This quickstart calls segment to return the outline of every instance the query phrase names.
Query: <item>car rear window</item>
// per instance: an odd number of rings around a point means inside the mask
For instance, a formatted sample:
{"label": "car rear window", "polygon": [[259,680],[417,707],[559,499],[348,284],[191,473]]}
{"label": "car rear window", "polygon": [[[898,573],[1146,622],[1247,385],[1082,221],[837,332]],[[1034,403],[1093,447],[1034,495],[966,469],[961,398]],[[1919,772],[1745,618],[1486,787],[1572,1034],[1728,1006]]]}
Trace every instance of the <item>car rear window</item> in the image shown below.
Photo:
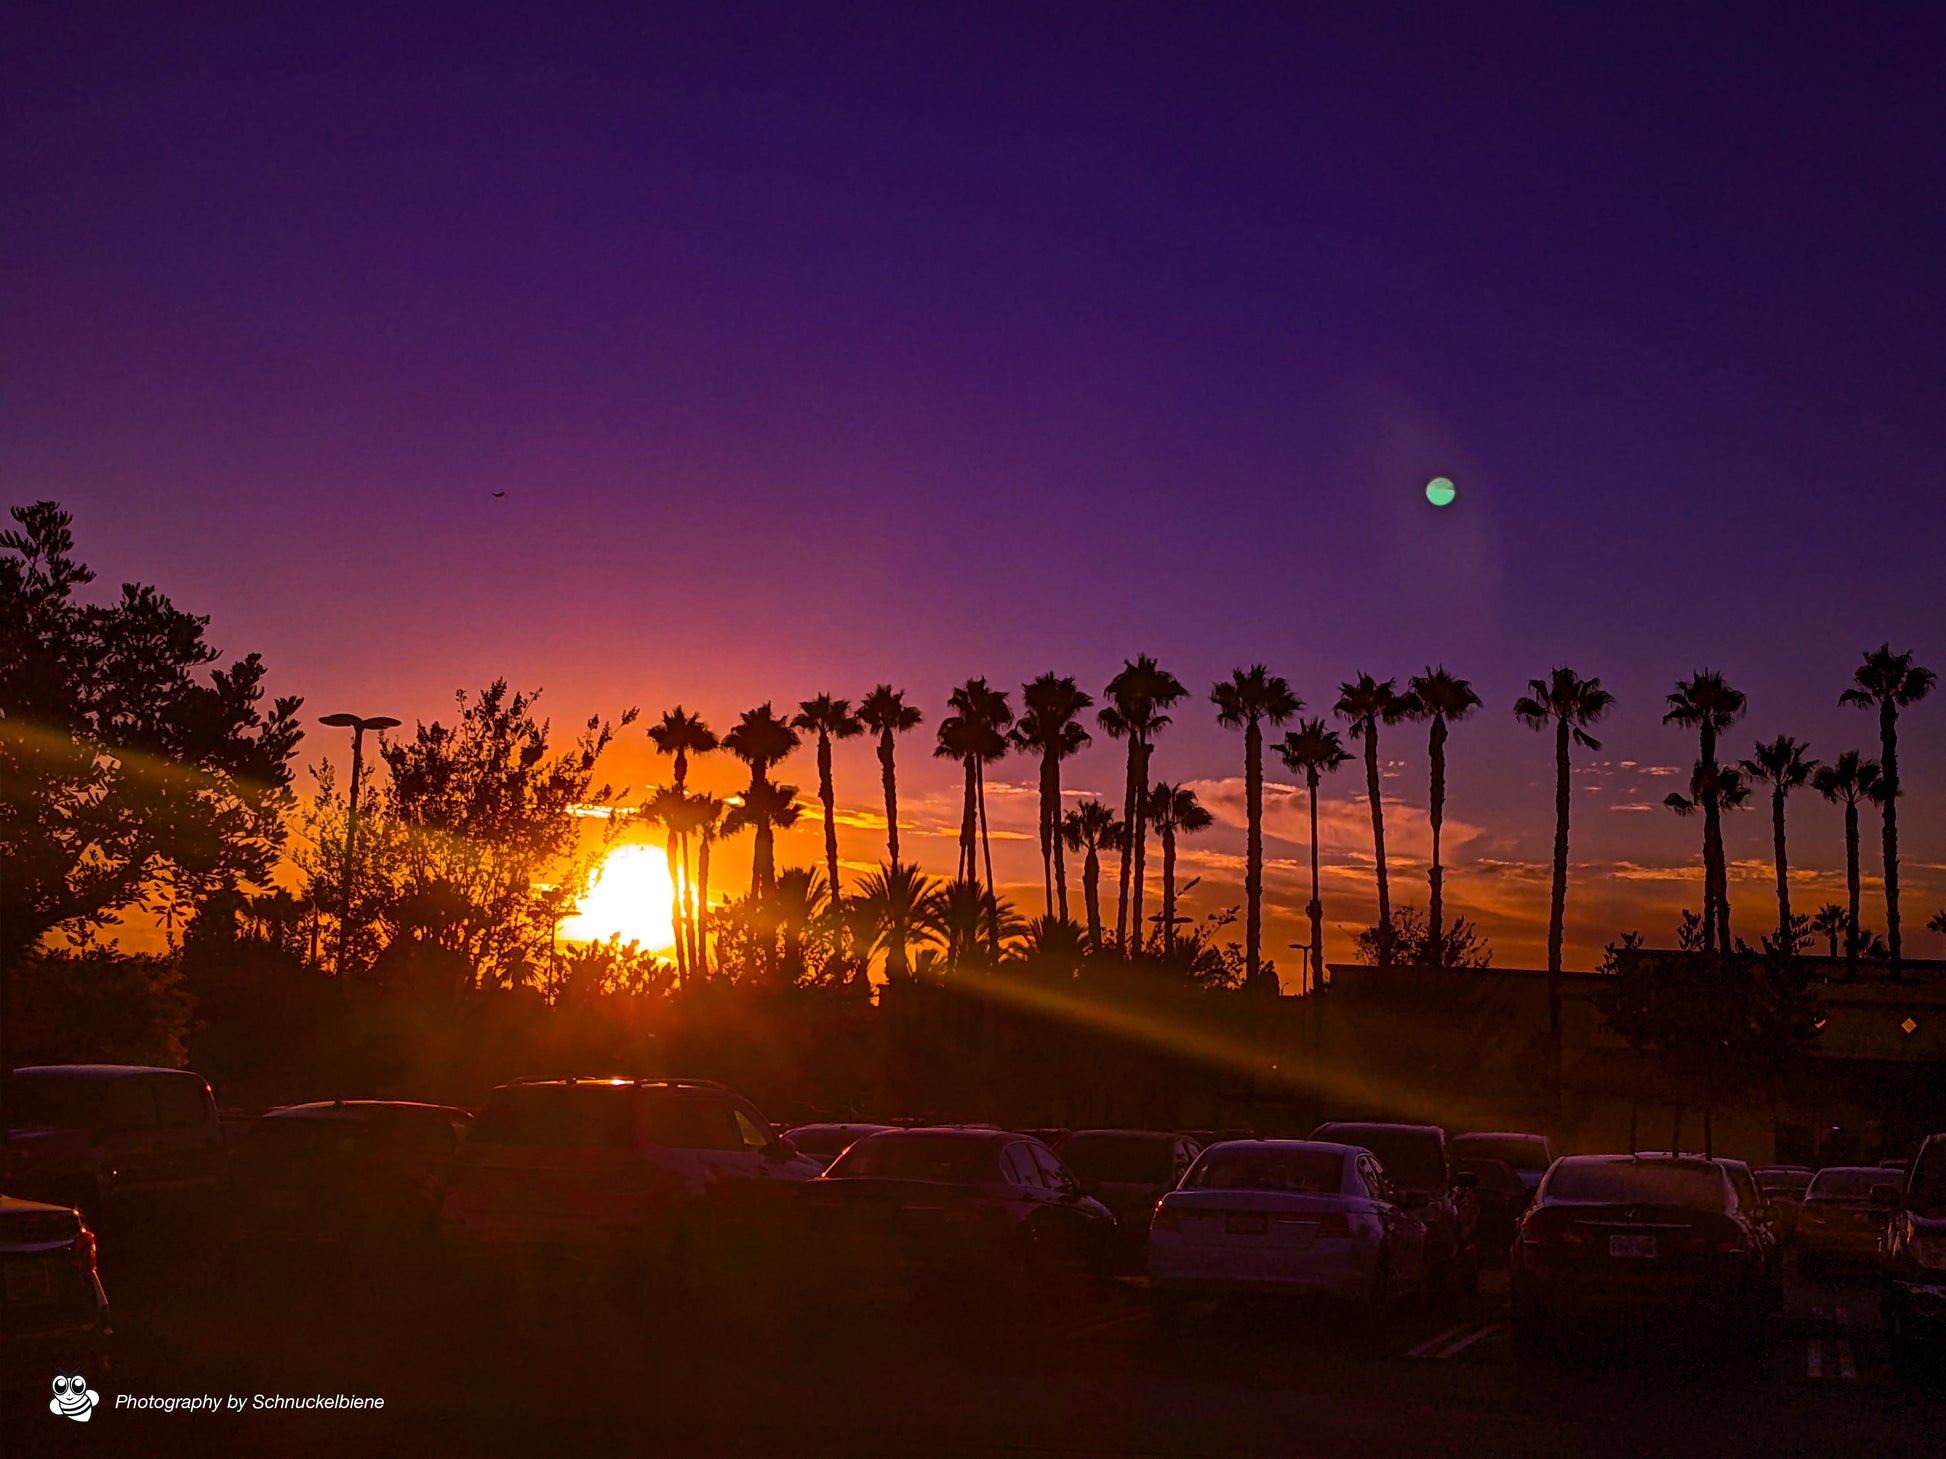
{"label": "car rear window", "polygon": [[1334,1151],[1248,1147],[1219,1147],[1203,1154],[1183,1180],[1182,1189],[1245,1190],[1332,1194],[1342,1190],[1344,1155]]}
{"label": "car rear window", "polygon": [[1806,1190],[1812,1178],[1809,1172],[1781,1170],[1760,1170],[1757,1174],[1758,1183],[1767,1193],[1800,1194]]}
{"label": "car rear window", "polygon": [[340,1154],[363,1153],[375,1144],[375,1130],[363,1121],[345,1118],[310,1118],[309,1117],[264,1118],[253,1124],[236,1146],[235,1159],[246,1162],[261,1160],[294,1160]]}
{"label": "car rear window", "polygon": [[1433,1189],[1446,1185],[1447,1174],[1439,1134],[1398,1127],[1347,1125],[1333,1125],[1322,1128],[1314,1137],[1368,1149],[1377,1157],[1384,1173],[1395,1185],[1423,1189]]}
{"label": "car rear window", "polygon": [[1175,1143],[1173,1139],[1134,1135],[1076,1135],[1063,1140],[1058,1149],[1059,1156],[1074,1173],[1085,1181],[1153,1185],[1166,1183],[1170,1180]]}
{"label": "car rear window", "polygon": [[1514,1139],[1483,1136],[1460,1136],[1453,1140],[1453,1151],[1471,1156],[1502,1160],[1517,1170],[1545,1171],[1550,1163],[1545,1143],[1538,1140]]}
{"label": "car rear window", "polygon": [[496,1090],[468,1131],[468,1143],[536,1146],[575,1149],[626,1147],[632,1143],[634,1130],[634,1090],[625,1086],[597,1085],[575,1086],[543,1085]]}
{"label": "car rear window", "polygon": [[1677,1206],[1712,1211],[1726,1211],[1731,1190],[1724,1170],[1708,1162],[1565,1160],[1556,1163],[1543,1189],[1543,1197],[1552,1201],[1611,1204],[1634,1203]]}
{"label": "car rear window", "polygon": [[1868,1199],[1873,1189],[1884,1186],[1896,1187],[1903,1182],[1903,1174],[1897,1170],[1868,1168],[1831,1168],[1818,1173],[1807,1190],[1807,1198]]}
{"label": "car rear window", "polygon": [[983,1141],[918,1134],[874,1135],[856,1142],[828,1169],[828,1178],[855,1177],[899,1179],[961,1184],[995,1180],[998,1168],[995,1146]]}

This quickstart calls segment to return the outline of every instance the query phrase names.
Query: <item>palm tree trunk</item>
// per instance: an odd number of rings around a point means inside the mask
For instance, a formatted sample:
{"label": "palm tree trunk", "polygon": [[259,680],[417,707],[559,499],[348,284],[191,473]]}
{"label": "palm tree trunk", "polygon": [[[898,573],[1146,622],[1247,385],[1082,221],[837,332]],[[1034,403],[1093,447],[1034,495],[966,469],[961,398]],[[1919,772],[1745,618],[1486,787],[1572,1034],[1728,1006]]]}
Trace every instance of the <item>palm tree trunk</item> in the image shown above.
{"label": "palm tree trunk", "polygon": [[1779,912],[1778,948],[1781,954],[1793,949],[1791,941],[1792,933],[1788,892],[1785,817],[1785,793],[1781,786],[1773,789],[1773,833]]}
{"label": "palm tree trunk", "polygon": [[709,883],[711,836],[705,833],[700,839],[698,858],[698,900],[696,930],[699,957],[697,965],[702,976],[706,979],[711,975],[711,966],[708,923],[709,913]]}
{"label": "palm tree trunk", "polygon": [[757,898],[768,897],[774,885],[774,843],[772,829],[767,820],[760,820],[755,828],[753,850],[752,891]]}
{"label": "palm tree trunk", "polygon": [[1135,852],[1135,828],[1139,796],[1137,791],[1143,777],[1138,767],[1141,760],[1139,739],[1131,734],[1127,755],[1123,825],[1126,832],[1121,849],[1116,931],[1117,951],[1127,952],[1127,919],[1131,874]]}
{"label": "palm tree trunk", "polygon": [[1435,967],[1443,966],[1445,953],[1442,914],[1443,872],[1441,862],[1441,833],[1445,787],[1444,743],[1448,734],[1444,717],[1436,714],[1432,721],[1429,750],[1431,773],[1429,812],[1431,835],[1431,862],[1429,874],[1429,936]]}
{"label": "palm tree trunk", "polygon": [[676,832],[672,829],[667,832],[665,847],[668,870],[673,888],[671,914],[678,987],[687,980],[687,961],[685,945],[685,931],[680,893],[680,873],[678,839]]}
{"label": "palm tree trunk", "polygon": [[964,798],[957,878],[962,881],[973,881],[976,874],[976,832],[977,800],[975,776],[977,767],[973,759],[969,758],[964,763]]}
{"label": "palm tree trunk", "polygon": [[1165,825],[1161,832],[1163,852],[1163,888],[1162,911],[1165,955],[1173,956],[1175,943],[1175,846],[1173,830]]}
{"label": "palm tree trunk", "polygon": [[[1132,931],[1137,951],[1142,947],[1143,908],[1144,904],[1147,814],[1146,794],[1139,794],[1135,797],[1134,820],[1130,823],[1129,836],[1133,846],[1130,901]],[[1137,780],[1138,786],[1147,786],[1150,748],[1145,741],[1140,747]]]}
{"label": "palm tree trunk", "polygon": [[889,728],[880,733],[877,753],[881,766],[882,780],[886,810],[888,848],[891,865],[896,867],[899,863],[897,800],[893,733]]}
{"label": "palm tree trunk", "polygon": [[1882,842],[1890,977],[1898,981],[1902,976],[1901,934],[1899,910],[1899,879],[1896,810],[1899,790],[1897,766],[1896,709],[1889,698],[1881,701],[1880,716],[1882,751],[1882,784],[1884,789]]}
{"label": "palm tree trunk", "polygon": [[1558,1049],[1562,1020],[1560,974],[1562,969],[1566,886],[1567,882],[1571,787],[1569,754],[1571,727],[1566,717],[1557,720],[1556,750],[1557,754],[1556,823],[1553,856],[1548,953],[1548,1003],[1550,1036]]}
{"label": "palm tree trunk", "polygon": [[1087,844],[1083,870],[1085,906],[1091,947],[1097,954],[1102,950],[1102,932],[1099,905],[1098,883],[1099,879],[1099,860],[1095,844],[1091,840]]}
{"label": "palm tree trunk", "polygon": [[1723,908],[1719,899],[1726,888],[1727,877],[1722,865],[1723,855],[1718,797],[1714,728],[1706,717],[1700,727],[1700,787],[1704,826],[1703,854],[1705,875],[1703,922],[1704,952],[1715,952],[1720,942],[1723,952],[1729,952],[1727,909]]}
{"label": "palm tree trunk", "polygon": [[1317,770],[1313,768],[1307,771],[1310,825],[1311,897],[1308,908],[1311,936],[1309,983],[1308,992],[1316,992],[1322,987],[1322,914],[1320,884],[1318,835],[1318,799],[1319,777]]}
{"label": "palm tree trunk", "polygon": [[1380,958],[1382,965],[1392,962],[1392,929],[1384,839],[1378,759],[1378,722],[1373,718],[1365,721],[1365,754],[1366,774],[1374,839]]}
{"label": "palm tree trunk", "polygon": [[819,733],[818,763],[828,881],[828,894],[839,944],[838,950],[841,957],[845,951],[835,815],[830,739],[827,732]]}
{"label": "palm tree trunk", "polygon": [[1045,913],[1050,919],[1054,915],[1053,862],[1054,844],[1058,836],[1058,804],[1054,787],[1055,765],[1052,747],[1043,750],[1040,779],[1040,814],[1039,818],[1040,848],[1043,864]]}
{"label": "palm tree trunk", "polygon": [[1063,924],[1069,920],[1068,896],[1065,876],[1064,839],[1062,831],[1062,811],[1060,765],[1058,757],[1052,765],[1052,804],[1050,828],[1054,866],[1054,877],[1058,900],[1059,919]]}
{"label": "palm tree trunk", "polygon": [[1859,948],[1861,896],[1860,841],[1856,797],[1846,801],[1845,822],[1847,867],[1848,911],[1846,943],[1846,981],[1855,979]]}
{"label": "palm tree trunk", "polygon": [[984,797],[984,767],[975,761],[975,772],[979,819],[979,832],[985,872],[990,948],[993,959],[998,962],[1000,955],[1000,935],[997,893],[994,887],[987,814]]}
{"label": "palm tree trunk", "polygon": [[680,889],[684,907],[685,932],[689,940],[689,965],[692,975],[702,966],[702,953],[701,938],[697,918],[695,889],[689,876],[690,854],[689,835],[686,829],[682,834],[679,858],[683,869],[683,878]]}
{"label": "palm tree trunk", "polygon": [[1245,737],[1247,834],[1246,857],[1246,988],[1255,991],[1260,981],[1262,870],[1262,731],[1257,717],[1247,719]]}

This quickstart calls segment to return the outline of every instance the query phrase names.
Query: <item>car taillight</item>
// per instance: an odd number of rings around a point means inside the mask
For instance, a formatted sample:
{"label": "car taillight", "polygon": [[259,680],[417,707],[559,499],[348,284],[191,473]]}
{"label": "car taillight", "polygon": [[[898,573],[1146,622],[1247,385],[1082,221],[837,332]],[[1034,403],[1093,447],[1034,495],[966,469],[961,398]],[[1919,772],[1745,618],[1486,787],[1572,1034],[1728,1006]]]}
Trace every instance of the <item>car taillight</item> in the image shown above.
{"label": "car taillight", "polygon": [[1180,1232],[1180,1218],[1177,1212],[1162,1202],[1158,1202],[1154,1211],[1151,1224],[1151,1231]]}
{"label": "car taillight", "polygon": [[1585,1238],[1573,1222],[1573,1218],[1545,1210],[1531,1210],[1520,1223],[1518,1229],[1521,1244],[1532,1247],[1575,1250],[1585,1247]]}
{"label": "car taillight", "polygon": [[97,1239],[92,1230],[84,1224],[79,1226],[77,1233],[67,1248],[67,1254],[76,1267],[85,1273],[94,1274],[97,1264]]}

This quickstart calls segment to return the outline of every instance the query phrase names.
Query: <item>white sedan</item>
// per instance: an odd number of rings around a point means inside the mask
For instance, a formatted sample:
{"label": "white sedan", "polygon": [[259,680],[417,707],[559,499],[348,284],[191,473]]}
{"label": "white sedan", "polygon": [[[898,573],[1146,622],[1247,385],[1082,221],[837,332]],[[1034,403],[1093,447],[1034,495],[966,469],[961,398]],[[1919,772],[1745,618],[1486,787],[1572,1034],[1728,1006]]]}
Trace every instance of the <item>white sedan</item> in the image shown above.
{"label": "white sedan", "polygon": [[1319,1295],[1378,1305],[1394,1290],[1422,1282],[1427,1228],[1399,1203],[1375,1156],[1363,1147],[1316,1141],[1243,1139],[1206,1148],[1175,1190],[1158,1202],[1152,1217],[1148,1262],[1152,1306],[1159,1322],[1173,1324],[1187,1299],[1230,1294]]}

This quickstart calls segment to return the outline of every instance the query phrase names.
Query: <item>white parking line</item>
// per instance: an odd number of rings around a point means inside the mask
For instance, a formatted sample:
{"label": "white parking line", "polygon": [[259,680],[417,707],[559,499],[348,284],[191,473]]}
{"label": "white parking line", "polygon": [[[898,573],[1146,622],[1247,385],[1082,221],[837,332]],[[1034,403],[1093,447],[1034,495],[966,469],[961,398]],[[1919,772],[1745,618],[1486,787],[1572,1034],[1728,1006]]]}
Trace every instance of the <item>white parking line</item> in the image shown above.
{"label": "white parking line", "polygon": [[1506,1329],[1503,1323],[1490,1323],[1464,1337],[1435,1354],[1436,1358],[1440,1360],[1450,1359],[1484,1339]]}
{"label": "white parking line", "polygon": [[1460,1324],[1423,1342],[1417,1346],[1409,1350],[1407,1356],[1416,1358],[1436,1357],[1436,1350],[1441,1348],[1448,1342],[1470,1331],[1468,1324]]}
{"label": "white parking line", "polygon": [[1808,1343],[1806,1365],[1807,1377],[1814,1380],[1823,1377],[1823,1345],[1819,1339],[1810,1339]]}

